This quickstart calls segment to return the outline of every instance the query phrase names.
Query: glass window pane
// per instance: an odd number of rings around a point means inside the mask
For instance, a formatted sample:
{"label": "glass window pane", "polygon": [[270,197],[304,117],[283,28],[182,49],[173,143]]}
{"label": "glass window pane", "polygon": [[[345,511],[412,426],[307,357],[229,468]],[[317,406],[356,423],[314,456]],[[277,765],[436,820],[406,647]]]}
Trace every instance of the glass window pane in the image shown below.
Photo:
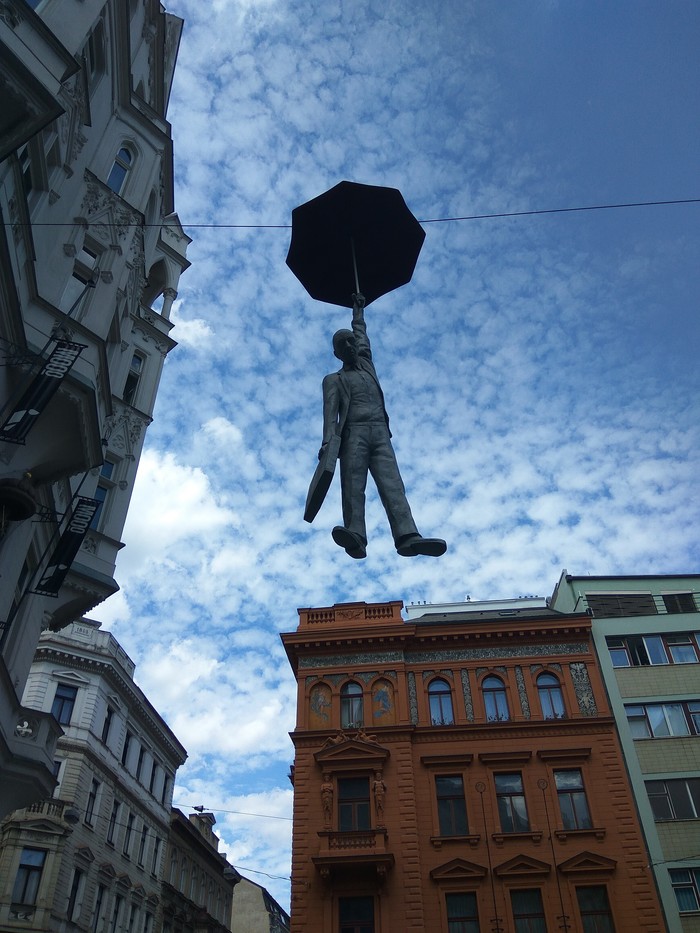
{"label": "glass window pane", "polygon": [[669,726],[669,733],[674,736],[679,736],[688,735],[690,731],[688,725],[683,709],[682,704],[664,704],[664,708]]}
{"label": "glass window pane", "polygon": [[646,647],[649,658],[651,664],[667,664],[668,661],[661,636],[645,636],[643,640]]}

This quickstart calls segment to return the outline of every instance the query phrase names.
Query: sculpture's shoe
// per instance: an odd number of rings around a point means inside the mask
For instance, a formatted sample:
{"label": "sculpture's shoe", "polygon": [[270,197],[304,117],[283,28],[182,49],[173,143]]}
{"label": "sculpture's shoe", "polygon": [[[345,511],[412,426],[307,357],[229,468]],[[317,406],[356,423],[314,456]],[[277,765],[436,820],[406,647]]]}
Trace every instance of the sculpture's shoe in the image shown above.
{"label": "sculpture's shoe", "polygon": [[366,557],[366,545],[359,536],[342,526],[335,526],[332,530],[332,536],[335,543],[344,548],[349,556],[355,559],[362,559]]}
{"label": "sculpture's shoe", "polygon": [[409,557],[422,555],[438,557],[444,554],[447,549],[447,545],[444,540],[437,538],[425,538],[418,534],[416,534],[400,540],[396,548],[399,555]]}

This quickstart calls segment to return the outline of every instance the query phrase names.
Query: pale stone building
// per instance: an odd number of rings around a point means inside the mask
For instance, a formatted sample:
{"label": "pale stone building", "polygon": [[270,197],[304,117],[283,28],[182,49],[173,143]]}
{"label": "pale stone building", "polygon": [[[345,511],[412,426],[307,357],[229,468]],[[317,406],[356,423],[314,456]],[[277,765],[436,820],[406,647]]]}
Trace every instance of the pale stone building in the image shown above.
{"label": "pale stone building", "polygon": [[0,6],[0,396],[0,690],[0,816],[52,791],[51,765],[57,730],[51,718],[22,709],[20,700],[41,630],[60,630],[119,589],[113,575],[129,501],[165,358],[174,345],[170,315],[189,241],[174,210],[172,138],[166,112],[183,20],[166,13],[158,0],[4,0]]}
{"label": "pale stone building", "polygon": [[162,926],[161,882],[169,829],[173,784],[177,768],[187,759],[185,749],[133,680],[134,665],[113,636],[85,618],[56,633],[42,633],[23,699],[26,707],[53,714],[65,732],[59,740],[53,769],[58,781],[53,796],[11,813],[0,826],[0,928],[30,930],[153,933]]}

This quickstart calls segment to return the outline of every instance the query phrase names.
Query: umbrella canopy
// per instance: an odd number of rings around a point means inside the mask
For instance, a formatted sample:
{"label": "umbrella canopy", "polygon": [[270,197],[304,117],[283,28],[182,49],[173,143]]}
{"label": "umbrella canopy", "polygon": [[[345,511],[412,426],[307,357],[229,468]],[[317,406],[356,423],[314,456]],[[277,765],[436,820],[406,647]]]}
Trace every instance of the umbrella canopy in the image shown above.
{"label": "umbrella canopy", "polygon": [[323,194],[294,209],[292,213],[292,236],[286,263],[314,299],[345,307],[352,307],[352,293],[361,292],[367,305],[382,295],[410,281],[426,234],[408,208],[398,189],[342,181]]}

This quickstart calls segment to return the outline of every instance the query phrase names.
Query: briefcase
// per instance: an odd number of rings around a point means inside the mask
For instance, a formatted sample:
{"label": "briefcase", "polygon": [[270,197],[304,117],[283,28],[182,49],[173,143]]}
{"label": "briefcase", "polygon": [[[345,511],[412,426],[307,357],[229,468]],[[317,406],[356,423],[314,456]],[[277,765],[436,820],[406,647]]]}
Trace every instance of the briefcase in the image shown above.
{"label": "briefcase", "polygon": [[311,523],[317,514],[325,498],[333,478],[340,448],[341,440],[340,436],[334,434],[328,443],[311,481],[307,496],[304,516],[304,520]]}

